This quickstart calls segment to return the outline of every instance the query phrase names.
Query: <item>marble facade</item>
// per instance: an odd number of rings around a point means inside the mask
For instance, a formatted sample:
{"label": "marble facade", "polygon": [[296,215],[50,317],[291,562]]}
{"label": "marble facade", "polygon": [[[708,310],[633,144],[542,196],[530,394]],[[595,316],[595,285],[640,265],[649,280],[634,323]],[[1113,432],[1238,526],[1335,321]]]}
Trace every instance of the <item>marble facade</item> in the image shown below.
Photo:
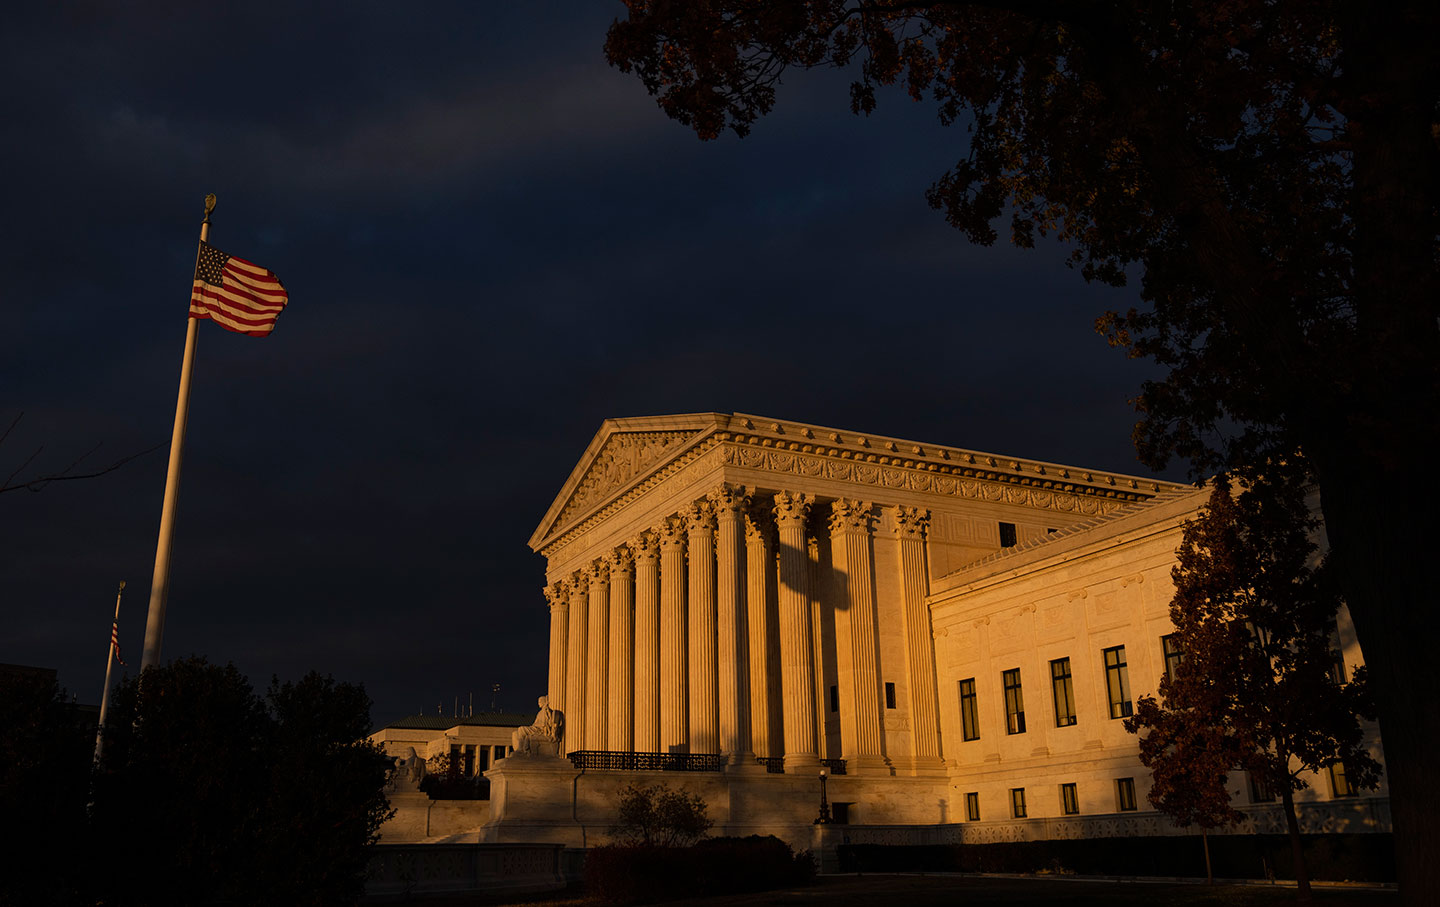
{"label": "marble facade", "polygon": [[[836,773],[831,793],[855,824],[900,826],[1029,821],[1075,816],[1061,792],[1069,784],[1086,820],[1123,811],[1113,795],[1119,779],[1134,778],[1139,815],[1150,817],[1136,743],[1105,711],[1102,651],[1127,646],[1133,698],[1153,688],[1163,666],[1159,646],[1168,626],[1169,577],[1181,524],[1204,500],[1192,487],[1144,478],[740,414],[702,414],[606,420],[528,542],[547,559],[545,595],[549,608],[548,696],[566,718],[566,753],[704,754],[719,758],[720,775],[695,779],[730,833],[805,828],[814,816],[812,786],[822,763]],[[1050,663],[1064,659],[1072,672],[1075,720],[1058,728],[1052,719]],[[604,812],[603,799],[572,778],[567,815]],[[1015,731],[1001,678],[1030,704],[1030,723]],[[967,731],[958,683],[968,679],[978,708]],[[1012,809],[1015,789],[1033,792],[1021,815]],[[491,773],[492,780],[523,767],[512,757]],[[615,780],[590,773],[597,791]]]}

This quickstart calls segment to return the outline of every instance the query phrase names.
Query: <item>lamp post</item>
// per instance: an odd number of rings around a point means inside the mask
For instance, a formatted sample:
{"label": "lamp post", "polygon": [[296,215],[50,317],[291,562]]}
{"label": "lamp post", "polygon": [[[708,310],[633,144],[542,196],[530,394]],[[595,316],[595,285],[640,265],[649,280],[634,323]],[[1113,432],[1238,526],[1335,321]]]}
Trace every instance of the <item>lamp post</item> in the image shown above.
{"label": "lamp post", "polygon": [[827,767],[822,766],[819,771],[820,791],[820,803],[819,816],[813,824],[831,824],[831,820],[826,791],[826,784],[829,772]]}

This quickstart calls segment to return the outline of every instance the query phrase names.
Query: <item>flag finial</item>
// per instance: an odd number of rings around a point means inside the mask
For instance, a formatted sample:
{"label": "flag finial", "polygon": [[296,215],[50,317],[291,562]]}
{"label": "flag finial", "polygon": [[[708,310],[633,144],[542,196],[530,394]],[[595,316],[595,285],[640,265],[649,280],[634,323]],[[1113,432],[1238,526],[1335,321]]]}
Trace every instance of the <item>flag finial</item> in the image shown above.
{"label": "flag finial", "polygon": [[217,198],[215,194],[211,193],[206,195],[205,200],[204,219],[201,223],[210,224],[210,216],[217,204]]}

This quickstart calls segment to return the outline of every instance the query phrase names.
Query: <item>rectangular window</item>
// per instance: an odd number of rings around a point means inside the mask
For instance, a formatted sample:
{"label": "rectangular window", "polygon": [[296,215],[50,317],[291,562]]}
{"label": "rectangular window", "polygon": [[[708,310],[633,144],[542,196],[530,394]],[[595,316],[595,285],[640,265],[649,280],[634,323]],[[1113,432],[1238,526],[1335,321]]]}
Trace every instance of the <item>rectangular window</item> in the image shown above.
{"label": "rectangular window", "polygon": [[1250,801],[1254,803],[1263,803],[1274,802],[1275,794],[1265,779],[1252,772],[1248,774]]}
{"label": "rectangular window", "polygon": [[1169,634],[1161,637],[1164,660],[1164,668],[1165,676],[1172,679],[1176,676],[1175,672],[1183,660],[1183,651],[1180,645],[1178,634]]}
{"label": "rectangular window", "polygon": [[1075,710],[1071,669],[1069,657],[1050,661],[1052,680],[1052,688],[1056,727],[1072,726],[1078,722]]}
{"label": "rectangular window", "polygon": [[829,689],[829,696],[830,712],[838,712],[839,706],[838,685],[831,685]]}
{"label": "rectangular window", "polygon": [[1017,545],[1017,535],[1016,524],[1002,521],[998,523],[999,529],[1000,546],[1003,548],[1013,547]]}
{"label": "rectangular window", "polygon": [[1012,816],[1017,819],[1026,817],[1025,793],[1024,788],[1018,788],[1010,790],[1010,795],[1012,810]]}
{"label": "rectangular window", "polygon": [[1002,674],[1007,722],[1007,734],[1013,735],[1025,732],[1025,723],[1022,691],[1021,686],[1020,669],[1005,670]]}
{"label": "rectangular window", "polygon": [[959,690],[961,711],[963,740],[970,741],[979,739],[978,722],[978,712],[974,678],[959,681]]}
{"label": "rectangular window", "polygon": [[886,709],[896,709],[896,691],[894,682],[886,682],[884,686],[885,694],[885,705]]}
{"label": "rectangular window", "polygon": [[1062,813],[1065,815],[1079,815],[1079,810],[1077,788],[1075,783],[1066,783],[1060,785],[1060,789],[1062,805]]}
{"label": "rectangular window", "polygon": [[1122,778],[1117,780],[1117,806],[1120,811],[1137,811],[1134,782],[1133,778]]}
{"label": "rectangular window", "polygon": [[965,795],[966,815],[967,821],[980,821],[980,812],[978,792],[968,792]]}
{"label": "rectangular window", "polygon": [[1106,672],[1106,681],[1109,704],[1110,717],[1114,719],[1128,717],[1133,713],[1128,686],[1128,671],[1124,646],[1103,649]]}
{"label": "rectangular window", "polygon": [[1349,783],[1343,762],[1335,762],[1328,769],[1330,779],[1333,797],[1348,797],[1357,795],[1356,789]]}

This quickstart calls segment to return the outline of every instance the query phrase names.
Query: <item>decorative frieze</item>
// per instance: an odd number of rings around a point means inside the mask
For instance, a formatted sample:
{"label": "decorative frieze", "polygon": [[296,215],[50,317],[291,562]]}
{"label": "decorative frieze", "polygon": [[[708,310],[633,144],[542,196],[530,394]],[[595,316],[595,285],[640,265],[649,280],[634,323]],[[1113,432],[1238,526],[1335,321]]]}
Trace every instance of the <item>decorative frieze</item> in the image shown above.
{"label": "decorative frieze", "polygon": [[[1159,484],[1142,491],[1132,479],[1119,484],[1110,476],[1104,487],[1068,481],[1068,470],[1048,472],[1042,468],[1012,473],[997,471],[1005,465],[976,458],[975,465],[948,464],[809,445],[811,453],[733,442],[721,443],[724,433],[706,438],[540,549],[552,563],[563,562],[570,544],[620,510],[628,507],[669,479],[696,480],[728,465],[785,475],[836,480],[877,488],[925,493],[1022,506],[1084,516],[1103,516],[1129,503],[1148,499]],[[558,528],[583,511],[574,496],[553,525]],[[589,506],[604,498],[592,493],[584,499]],[[611,495],[624,484],[606,487]],[[1093,475],[1084,481],[1101,481]]]}

